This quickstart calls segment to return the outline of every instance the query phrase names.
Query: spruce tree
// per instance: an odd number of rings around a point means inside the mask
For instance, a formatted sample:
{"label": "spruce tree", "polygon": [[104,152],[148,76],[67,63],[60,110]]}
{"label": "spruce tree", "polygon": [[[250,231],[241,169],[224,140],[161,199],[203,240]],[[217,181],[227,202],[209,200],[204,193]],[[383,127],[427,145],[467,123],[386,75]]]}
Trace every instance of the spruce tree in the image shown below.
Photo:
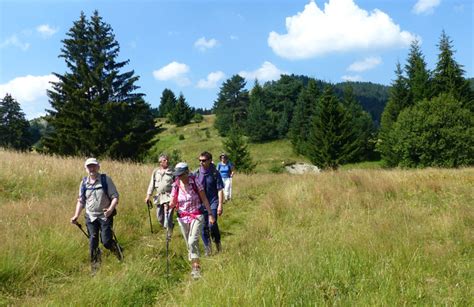
{"label": "spruce tree", "polygon": [[225,136],[230,130],[232,126],[236,125],[241,127],[245,125],[247,114],[247,110],[249,99],[248,91],[244,89],[246,85],[245,79],[238,75],[234,75],[229,79],[225,81],[221,87],[217,99],[214,104],[214,111],[216,115],[215,126],[221,136]]}
{"label": "spruce tree", "polygon": [[69,71],[63,74],[54,73],[60,80],[52,83],[52,90],[48,91],[52,109],[48,111],[47,119],[53,130],[43,140],[44,150],[49,153],[54,153],[62,155],[83,155],[106,156],[113,158],[119,158],[140,159],[150,146],[149,142],[155,133],[154,121],[150,107],[143,99],[144,94],[134,92],[139,88],[134,83],[140,78],[134,75],[134,71],[119,72],[129,61],[116,61],[120,49],[110,25],[104,22],[96,10],[88,21],[83,12],[67,34],[67,38],[62,41],[63,46],[59,57],[64,58]]}
{"label": "spruce tree", "polygon": [[438,96],[442,93],[448,93],[461,102],[465,107],[469,106],[474,111],[472,102],[473,94],[470,88],[469,81],[464,78],[464,72],[462,65],[458,64],[454,58],[454,52],[451,40],[443,30],[441,36],[438,46],[439,50],[438,61],[433,76],[434,92],[434,96]]}
{"label": "spruce tree", "polygon": [[192,110],[187,103],[185,99],[183,94],[181,93],[178,99],[174,108],[170,111],[169,116],[170,122],[177,125],[178,126],[183,126],[189,124],[193,116],[193,112]]}
{"label": "spruce tree", "polygon": [[160,104],[158,109],[158,113],[159,117],[161,117],[166,118],[174,109],[176,105],[177,100],[175,94],[169,89],[164,89],[162,93],[162,95],[160,99]]}
{"label": "spruce tree", "polygon": [[352,123],[350,114],[334,95],[331,87],[327,86],[319,100],[319,104],[317,112],[313,119],[312,127],[310,131],[309,140],[309,157],[313,164],[323,169],[336,169],[342,164],[352,160],[359,150],[359,145],[356,137],[351,125]]}
{"label": "spruce tree", "polygon": [[236,170],[247,174],[253,172],[256,165],[257,164],[253,162],[248,149],[248,145],[243,136],[241,132],[238,128],[234,126],[230,130],[227,138],[223,143],[225,152],[227,152],[230,160],[232,161],[234,165]]}
{"label": "spruce tree", "polygon": [[420,48],[419,42],[416,39],[411,45],[407,63],[405,66],[405,70],[407,75],[407,83],[410,95],[410,105],[413,105],[419,101],[431,98],[433,93],[432,90],[431,74],[427,67],[425,60]]}
{"label": "spruce tree", "polygon": [[0,102],[0,147],[18,150],[28,150],[31,144],[31,139],[29,131],[30,124],[25,118],[25,116],[21,109],[20,105],[10,94],[6,94],[4,98]]}
{"label": "spruce tree", "polygon": [[294,111],[289,133],[290,140],[296,153],[305,155],[308,154],[308,131],[311,131],[312,119],[316,112],[317,102],[321,93],[314,79],[310,79],[306,87],[302,91],[298,98]]}
{"label": "spruce tree", "polygon": [[396,78],[392,83],[389,99],[382,114],[381,121],[381,126],[379,132],[379,139],[377,143],[377,149],[381,154],[383,160],[387,166],[393,166],[397,165],[399,158],[393,151],[393,146],[397,141],[391,138],[390,134],[397,119],[402,110],[409,106],[409,102],[410,96],[406,79],[403,75],[400,63],[397,63],[395,74],[396,74]]}
{"label": "spruce tree", "polygon": [[266,103],[266,98],[263,89],[259,83],[256,80],[253,88],[250,93],[249,105],[248,110],[247,118],[245,127],[247,135],[252,142],[260,142],[272,139],[270,128],[270,118],[267,112]]}

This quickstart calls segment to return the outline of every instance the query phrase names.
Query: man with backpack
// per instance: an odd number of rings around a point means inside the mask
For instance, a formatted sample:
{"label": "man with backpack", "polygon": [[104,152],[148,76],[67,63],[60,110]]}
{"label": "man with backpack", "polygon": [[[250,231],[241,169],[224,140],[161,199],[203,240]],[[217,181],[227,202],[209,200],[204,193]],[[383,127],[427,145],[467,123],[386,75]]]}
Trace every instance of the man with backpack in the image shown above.
{"label": "man with backpack", "polygon": [[[201,153],[199,158],[200,166],[196,173],[196,177],[198,181],[204,188],[206,196],[211,206],[211,212],[205,211],[204,218],[204,225],[202,233],[202,238],[204,245],[205,254],[208,256],[212,254],[211,239],[215,242],[217,251],[221,252],[221,237],[217,222],[217,217],[221,215],[223,210],[222,206],[224,198],[223,191],[224,186],[221,175],[212,162],[212,154],[206,151]],[[212,214],[215,218],[215,222],[212,224],[209,223],[209,214]]]}
{"label": "man with backpack", "polygon": [[95,273],[100,266],[101,258],[101,252],[99,248],[99,235],[104,246],[117,256],[120,261],[124,259],[121,252],[120,247],[114,238],[113,228],[113,221],[118,203],[118,199],[119,195],[112,179],[104,174],[99,173],[100,166],[98,161],[94,158],[88,158],[84,165],[88,175],[81,182],[74,216],[70,219],[71,223],[76,224],[80,214],[84,208],[86,209],[85,218],[89,236],[91,265],[92,273]]}

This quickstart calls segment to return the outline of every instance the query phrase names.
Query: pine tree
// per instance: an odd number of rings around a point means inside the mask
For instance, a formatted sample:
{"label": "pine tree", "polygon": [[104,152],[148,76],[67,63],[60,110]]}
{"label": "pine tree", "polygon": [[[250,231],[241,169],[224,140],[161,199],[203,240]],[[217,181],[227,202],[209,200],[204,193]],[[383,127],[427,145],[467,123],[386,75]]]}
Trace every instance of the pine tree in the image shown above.
{"label": "pine tree", "polygon": [[234,165],[236,170],[247,174],[253,172],[256,165],[257,164],[253,163],[249,152],[247,143],[244,138],[240,130],[236,127],[232,127],[229,133],[227,139],[223,143],[225,152],[227,152],[230,160],[232,161]]}
{"label": "pine tree", "polygon": [[419,42],[416,39],[411,45],[407,63],[405,66],[405,70],[407,75],[407,83],[410,94],[410,105],[414,105],[416,103],[424,99],[428,99],[432,97],[432,86],[430,72],[427,68],[425,60],[420,48]]}
{"label": "pine tree", "polygon": [[25,118],[25,116],[21,109],[20,105],[10,94],[6,94],[4,98],[0,102],[0,147],[18,150],[27,150],[31,145],[31,139],[29,131],[29,123]]}
{"label": "pine tree", "polygon": [[454,54],[452,42],[443,29],[438,47],[439,49],[438,61],[435,69],[433,78],[434,88],[434,96],[438,96],[442,93],[447,93],[451,95],[456,99],[462,102],[463,106],[469,106],[474,112],[473,98],[473,94],[470,88],[469,81],[464,78],[464,71],[461,65],[456,62],[454,58]]}
{"label": "pine tree", "polygon": [[139,88],[134,83],[140,78],[134,75],[134,71],[119,72],[129,61],[116,62],[120,49],[110,25],[104,22],[96,10],[89,21],[82,12],[79,19],[67,33],[67,38],[63,40],[60,57],[64,59],[69,71],[62,75],[55,73],[60,81],[52,83],[52,90],[47,91],[52,108],[49,112],[47,119],[53,131],[46,136],[43,141],[45,152],[63,155],[83,155],[106,156],[113,158],[122,158],[139,159],[151,145],[149,142],[155,133],[154,121],[150,107],[143,99],[143,94],[134,92]]}
{"label": "pine tree", "polygon": [[296,153],[305,155],[308,154],[308,133],[311,129],[312,119],[316,112],[317,102],[321,93],[314,79],[310,79],[306,87],[302,91],[298,98],[294,111],[289,133],[290,140]]}
{"label": "pine tree", "polygon": [[351,125],[351,119],[350,114],[343,106],[334,95],[332,88],[328,85],[319,100],[319,107],[317,113],[313,118],[313,122],[309,138],[309,158],[315,165],[323,169],[337,169],[339,165],[352,160],[359,150],[357,139]]}
{"label": "pine tree", "polygon": [[255,80],[255,84],[250,94],[248,113],[245,127],[247,135],[252,142],[260,142],[272,139],[270,128],[270,118],[267,112],[266,104],[265,100],[266,100],[265,94],[260,84]]}
{"label": "pine tree", "polygon": [[223,136],[227,135],[233,125],[244,126],[246,121],[249,98],[248,91],[244,89],[246,85],[245,79],[238,75],[231,76],[231,78],[224,82],[220,89],[217,99],[214,104],[214,111],[216,115],[215,126],[219,133]]}
{"label": "pine tree", "polygon": [[170,111],[169,116],[170,122],[177,125],[178,126],[183,126],[189,124],[193,116],[193,112],[192,110],[187,103],[185,99],[183,94],[181,93],[178,99],[174,108]]}
{"label": "pine tree", "polygon": [[160,104],[158,109],[158,113],[159,117],[163,117],[163,118],[167,117],[169,113],[171,113],[174,109],[176,105],[177,100],[175,94],[169,89],[164,89],[160,100]]}
{"label": "pine tree", "polygon": [[382,114],[381,121],[381,126],[379,132],[379,140],[377,143],[377,149],[381,154],[382,158],[387,165],[388,166],[393,166],[397,165],[399,157],[395,154],[394,155],[393,147],[396,142],[390,135],[393,126],[402,110],[409,106],[409,92],[406,78],[403,75],[400,63],[397,63],[397,67],[395,72],[396,78],[392,83],[389,99]]}

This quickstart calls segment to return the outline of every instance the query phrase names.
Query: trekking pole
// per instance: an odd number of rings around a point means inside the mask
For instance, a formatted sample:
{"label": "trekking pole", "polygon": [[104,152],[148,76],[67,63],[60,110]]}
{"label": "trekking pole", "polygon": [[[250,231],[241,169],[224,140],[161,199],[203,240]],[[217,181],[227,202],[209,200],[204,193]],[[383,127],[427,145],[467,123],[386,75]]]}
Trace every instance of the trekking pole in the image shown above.
{"label": "trekking pole", "polygon": [[149,199],[147,202],[147,208],[149,219],[150,228],[152,235],[153,233],[152,222],[151,217],[150,210],[153,206],[152,202]]}
{"label": "trekking pole", "polygon": [[170,229],[170,218],[173,218],[168,215],[171,215],[172,211],[169,207],[169,204],[164,204],[165,215],[165,219],[164,224],[166,227],[166,254],[167,262],[166,273],[168,278],[169,276],[169,242],[171,238]]}
{"label": "trekking pole", "polygon": [[88,234],[83,230],[82,226],[79,222],[75,221],[74,222],[74,223],[81,231],[88,239],[90,238],[89,234]]}
{"label": "trekking pole", "polygon": [[117,251],[119,252],[121,259],[119,259],[120,261],[124,259],[124,257],[123,253],[122,248],[118,241],[114,231],[115,230],[111,229],[113,236],[114,240],[116,244]]}

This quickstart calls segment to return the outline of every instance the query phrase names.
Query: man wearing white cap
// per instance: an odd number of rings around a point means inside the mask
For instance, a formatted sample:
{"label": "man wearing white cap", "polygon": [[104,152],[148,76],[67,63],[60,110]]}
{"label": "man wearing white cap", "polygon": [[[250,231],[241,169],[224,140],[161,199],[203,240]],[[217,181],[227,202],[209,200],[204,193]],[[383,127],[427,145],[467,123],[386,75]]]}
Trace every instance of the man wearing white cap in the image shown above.
{"label": "man wearing white cap", "polygon": [[81,182],[79,190],[79,195],[76,206],[75,214],[71,219],[71,223],[76,224],[79,216],[83,209],[86,209],[85,219],[90,241],[90,251],[91,263],[93,274],[99,268],[101,260],[99,245],[99,233],[104,247],[110,250],[116,255],[119,260],[122,260],[122,255],[116,242],[113,237],[113,217],[116,213],[116,209],[119,195],[112,179],[104,174],[99,174],[100,165],[96,158],[88,158],[84,165],[88,175]]}

